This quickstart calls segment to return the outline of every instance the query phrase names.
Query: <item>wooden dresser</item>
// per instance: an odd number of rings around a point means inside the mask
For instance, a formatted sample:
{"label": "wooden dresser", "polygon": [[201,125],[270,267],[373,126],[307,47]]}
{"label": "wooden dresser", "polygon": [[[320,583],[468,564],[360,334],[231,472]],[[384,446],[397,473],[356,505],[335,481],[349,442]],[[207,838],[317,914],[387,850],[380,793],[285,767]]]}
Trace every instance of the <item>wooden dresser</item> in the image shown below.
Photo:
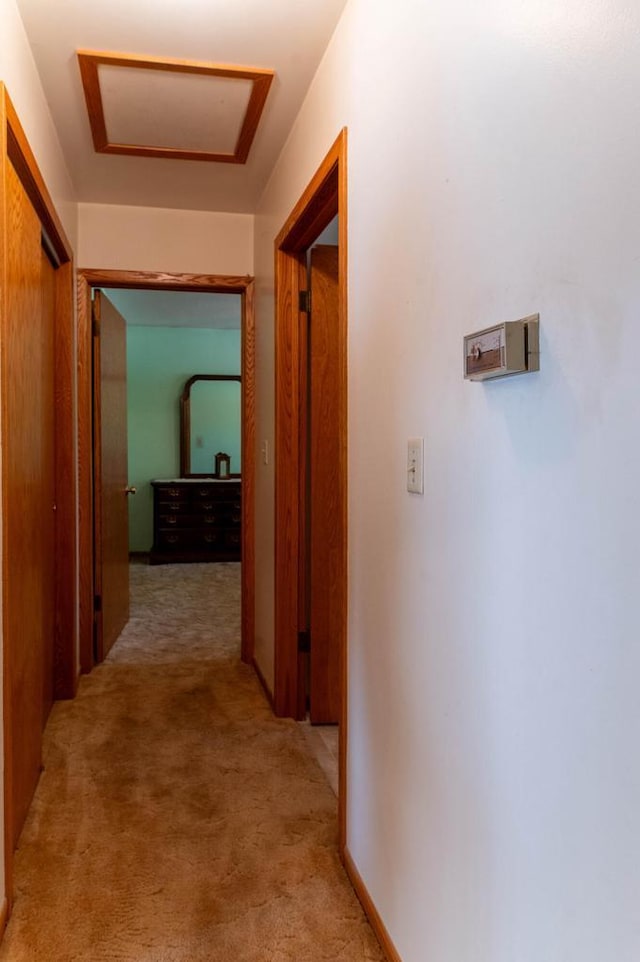
{"label": "wooden dresser", "polygon": [[151,482],[154,495],[154,512],[153,545],[150,555],[150,564],[197,562],[241,561],[241,479],[218,480],[199,479],[155,480]]}

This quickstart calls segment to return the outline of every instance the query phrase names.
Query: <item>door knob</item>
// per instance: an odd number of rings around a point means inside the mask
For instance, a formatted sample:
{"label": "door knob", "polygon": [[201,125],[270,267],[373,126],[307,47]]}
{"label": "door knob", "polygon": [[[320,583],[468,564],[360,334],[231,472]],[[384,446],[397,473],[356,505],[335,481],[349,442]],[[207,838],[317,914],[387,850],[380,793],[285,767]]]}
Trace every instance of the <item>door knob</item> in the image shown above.
{"label": "door knob", "polygon": [[130,486],[130,485],[125,488],[125,494],[130,495],[135,495],[136,493],[136,487],[134,486]]}

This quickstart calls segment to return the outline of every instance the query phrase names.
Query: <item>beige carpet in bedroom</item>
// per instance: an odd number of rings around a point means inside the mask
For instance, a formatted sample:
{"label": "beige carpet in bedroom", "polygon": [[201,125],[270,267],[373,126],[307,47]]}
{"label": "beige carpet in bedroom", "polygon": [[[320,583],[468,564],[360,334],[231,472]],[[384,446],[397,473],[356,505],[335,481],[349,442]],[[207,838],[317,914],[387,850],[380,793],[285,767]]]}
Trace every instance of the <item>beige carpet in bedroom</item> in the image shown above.
{"label": "beige carpet in bedroom", "polygon": [[384,959],[338,860],[336,799],[296,723],[273,718],[252,670],[239,662],[239,564],[214,565],[132,566],[132,619],[106,662],[82,681],[76,701],[55,705],[46,733],[44,770],[16,858],[16,905],[0,953],[0,962],[358,962]]}

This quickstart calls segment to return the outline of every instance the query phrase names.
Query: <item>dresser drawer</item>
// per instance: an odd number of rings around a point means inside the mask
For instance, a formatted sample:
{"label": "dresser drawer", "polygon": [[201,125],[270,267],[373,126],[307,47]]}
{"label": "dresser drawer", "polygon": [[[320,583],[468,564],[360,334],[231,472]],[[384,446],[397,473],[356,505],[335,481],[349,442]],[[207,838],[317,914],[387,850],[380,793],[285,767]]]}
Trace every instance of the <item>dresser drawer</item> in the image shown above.
{"label": "dresser drawer", "polygon": [[159,528],[156,532],[155,543],[162,548],[174,548],[187,547],[192,544],[194,537],[194,533],[191,529],[181,528]]}
{"label": "dresser drawer", "polygon": [[190,508],[190,502],[185,500],[175,501],[159,501],[155,504],[159,515],[175,514],[173,515],[189,513]]}
{"label": "dresser drawer", "polygon": [[241,510],[241,504],[236,503],[229,505],[226,517],[226,523],[233,527],[240,527],[242,515]]}
{"label": "dresser drawer", "polygon": [[189,506],[192,512],[202,513],[206,513],[219,510],[220,505],[226,503],[212,497],[206,497],[208,498],[195,499],[197,498],[192,499]]}
{"label": "dresser drawer", "polygon": [[224,533],[224,542],[226,547],[240,551],[241,545],[241,534],[240,530],[226,530]]}
{"label": "dresser drawer", "polygon": [[228,518],[228,512],[223,508],[213,505],[211,510],[202,512],[198,514],[190,513],[173,513],[160,508],[158,512],[157,522],[160,529],[187,529],[194,528],[207,529],[229,523]]}
{"label": "dresser drawer", "polygon": [[190,524],[207,526],[214,524],[225,526],[237,526],[241,521],[241,509],[239,504],[228,502],[221,501],[202,504],[197,511],[193,505]]}
{"label": "dresser drawer", "polygon": [[213,529],[204,531],[198,528],[162,528],[158,530],[157,541],[158,545],[163,548],[200,548],[204,549],[216,547],[224,544],[224,533],[219,530]]}
{"label": "dresser drawer", "polygon": [[220,501],[240,501],[240,485],[233,482],[218,483],[200,484],[192,484],[190,495],[191,503],[195,506],[199,504],[205,504]]}
{"label": "dresser drawer", "polygon": [[160,502],[170,502],[178,500],[188,500],[188,486],[179,484],[164,484],[162,485],[154,485],[155,497]]}

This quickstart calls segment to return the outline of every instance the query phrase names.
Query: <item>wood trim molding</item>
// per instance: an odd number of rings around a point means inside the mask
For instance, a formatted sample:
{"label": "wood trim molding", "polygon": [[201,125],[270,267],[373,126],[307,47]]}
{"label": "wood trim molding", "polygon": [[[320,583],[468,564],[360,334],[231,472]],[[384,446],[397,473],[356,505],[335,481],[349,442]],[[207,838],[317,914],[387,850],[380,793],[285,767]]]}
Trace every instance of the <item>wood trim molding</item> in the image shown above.
{"label": "wood trim molding", "polygon": [[77,326],[78,332],[77,355],[77,434],[78,456],[78,504],[79,526],[79,650],[80,672],[89,673],[94,665],[93,640],[93,595],[94,591],[93,578],[93,450],[92,431],[93,409],[93,390],[92,379],[93,361],[91,297],[91,288],[86,278],[78,271],[76,288],[77,298]]}
{"label": "wood trim molding", "polygon": [[298,664],[300,523],[299,504],[302,498],[300,487],[300,459],[299,436],[300,427],[299,392],[299,318],[298,299],[304,254],[289,254],[277,248],[275,272],[276,308],[275,383],[276,405],[275,440],[275,602],[274,699],[276,715],[283,717],[302,718],[298,693]]}
{"label": "wood trim molding", "polygon": [[[335,196],[340,190],[339,182],[342,177],[342,185],[346,190],[346,167],[347,131],[345,127],[338,136],[288,217],[275,240],[275,248],[287,251],[305,251],[335,216],[341,201],[347,199]],[[341,220],[347,216],[346,203],[344,208],[339,210]]]}
{"label": "wood trim molding", "polygon": [[73,252],[36,161],[12,102],[4,85],[0,84],[0,91],[3,100],[4,112],[3,126],[6,126],[6,151],[40,219],[59,262],[64,263],[72,260]]}
{"label": "wood trim molding", "polygon": [[[121,154],[125,155],[240,164],[246,163],[274,76],[274,71],[269,69],[125,54],[119,54],[110,52],[78,51],[77,55],[95,151],[102,153]],[[99,65],[178,73],[195,74],[238,80],[249,80],[253,85],[234,151],[230,153],[146,145],[130,143],[112,143],[108,137],[98,71]]]}
{"label": "wood trim molding", "polygon": [[242,328],[242,374],[243,380],[242,403],[242,449],[243,453],[242,472],[242,530],[253,534],[242,540],[241,591],[243,599],[252,599],[250,604],[242,603],[241,656],[244,663],[253,664],[255,640],[255,504],[256,482],[256,408],[255,385],[256,381],[255,358],[255,319],[254,282],[249,282],[242,296],[242,310],[244,321]]}
{"label": "wood trim molding", "polygon": [[[13,823],[13,790],[12,775],[14,766],[13,721],[10,675],[11,667],[11,654],[5,642],[4,613],[0,610],[0,623],[2,627],[3,647],[2,652],[3,684],[4,798],[3,815],[4,853],[5,923],[10,914],[13,895],[13,840],[10,828]],[[8,217],[7,213],[8,139],[7,107],[8,99],[4,85],[0,85],[0,321],[4,322],[7,310],[7,293],[5,279],[7,267]],[[2,549],[2,565],[6,564],[3,534]],[[5,575],[2,569],[2,593],[4,598],[5,588]],[[0,339],[0,354],[3,353],[2,339]],[[4,381],[0,385],[0,390],[4,391]]]}
{"label": "wood trim molding", "polygon": [[75,453],[75,359],[74,276],[73,263],[68,261],[56,270],[54,351],[56,368],[54,374],[56,439],[55,454],[56,505],[55,528],[56,574],[55,591],[54,696],[56,700],[73,698],[77,692],[78,678],[76,618],[78,600],[77,589],[77,543],[78,492]]}
{"label": "wood trim molding", "polygon": [[216,275],[95,269],[79,269],[77,279],[78,317],[78,438],[80,537],[80,664],[82,672],[90,672],[94,665],[93,644],[93,458],[92,435],[92,341],[91,292],[94,287],[227,293],[236,293],[242,295],[242,376],[243,454],[242,481],[243,490],[242,565],[242,629],[241,658],[251,664],[254,649],[255,599],[255,356],[254,282],[252,276]]}
{"label": "wood trim molding", "polygon": [[0,908],[0,940],[1,940],[7,925],[9,912],[9,907],[7,898],[5,897],[2,901]]}
{"label": "wood trim molding", "polygon": [[177,291],[196,290],[202,292],[231,293],[243,294],[253,281],[252,275],[218,275],[183,273],[176,273],[83,268],[77,272],[92,287],[107,287],[125,289],[151,289]]}
{"label": "wood trim molding", "polygon": [[388,962],[403,962],[389,934],[348,849],[345,847],[343,855],[344,866],[351,883]]}
{"label": "wood trim molding", "polygon": [[342,503],[343,557],[345,582],[343,598],[344,608],[343,614],[342,679],[342,701],[339,731],[339,797],[338,801],[339,843],[341,853],[346,850],[347,828],[347,803],[348,791],[347,768],[348,736],[348,569],[348,184],[347,161],[347,132],[345,128],[334,146],[338,156],[337,171],[338,185],[339,237],[339,287],[340,309],[339,323],[342,331],[342,343],[343,355],[341,359],[344,404],[341,445],[342,470],[344,477],[344,487]]}
{"label": "wood trim molding", "polygon": [[274,706],[277,715],[300,718],[302,701],[299,691],[298,617],[301,522],[298,507],[301,499],[299,374],[300,332],[299,293],[306,281],[306,251],[337,213],[339,220],[339,319],[342,354],[339,361],[341,390],[340,439],[340,464],[336,466],[336,475],[342,479],[339,520],[344,590],[341,601],[343,685],[340,725],[338,818],[339,822],[339,847],[342,855],[346,841],[347,782],[346,767],[348,731],[347,560],[348,555],[347,494],[347,376],[348,254],[347,130],[343,128],[275,239],[275,293],[276,303],[275,382],[276,404],[275,442],[276,458],[275,484],[275,651]]}

